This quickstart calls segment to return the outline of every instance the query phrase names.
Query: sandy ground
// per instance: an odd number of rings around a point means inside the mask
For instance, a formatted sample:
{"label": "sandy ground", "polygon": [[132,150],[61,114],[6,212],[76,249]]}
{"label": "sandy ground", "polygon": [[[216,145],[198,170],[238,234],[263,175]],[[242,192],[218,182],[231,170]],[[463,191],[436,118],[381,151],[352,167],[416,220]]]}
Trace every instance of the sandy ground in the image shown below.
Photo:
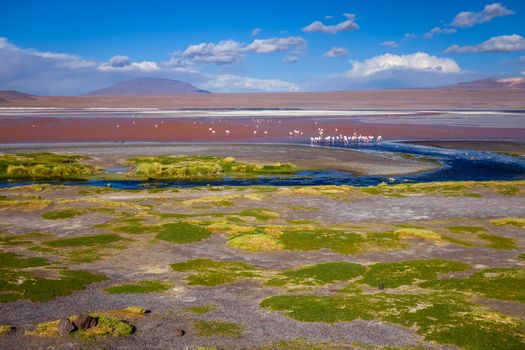
{"label": "sandy ground", "polygon": [[[116,251],[112,257],[76,267],[107,274],[112,280],[92,285],[86,290],[48,302],[35,303],[20,301],[0,305],[0,322],[15,325],[18,331],[0,338],[0,349],[75,349],[79,347],[117,349],[190,349],[205,345],[226,349],[253,349],[261,345],[276,341],[302,338],[315,342],[332,342],[350,344],[355,341],[384,346],[419,346],[430,349],[455,349],[454,347],[425,342],[413,330],[384,322],[360,320],[330,324],[297,322],[276,312],[268,312],[259,308],[258,304],[262,298],[281,293],[279,288],[263,287],[256,281],[243,281],[216,287],[188,286],[183,280],[183,276],[170,270],[168,264],[200,257],[234,261],[244,261],[262,268],[281,269],[328,261],[344,261],[364,263],[435,257],[459,260],[480,266],[524,266],[516,258],[516,250],[504,251],[478,247],[463,247],[450,244],[439,246],[420,241],[403,250],[384,252],[367,252],[356,255],[342,255],[328,250],[310,251],[280,251],[265,253],[246,253],[226,246],[224,238],[218,235],[197,243],[180,245],[153,240],[147,235],[131,235],[135,241],[126,250]],[[491,218],[523,215],[525,200],[523,196],[506,196],[489,193],[480,198],[435,196],[426,195],[406,198],[387,198],[375,196],[358,199],[334,200],[324,196],[300,195],[277,197],[270,194],[262,201],[239,200],[233,207],[217,209],[221,211],[236,211],[248,208],[263,207],[282,213],[280,220],[299,219],[319,220],[325,225],[342,223],[367,226],[376,231],[381,225],[399,223],[438,223],[443,220],[481,224]],[[39,338],[22,335],[24,330],[33,328],[36,323],[89,311],[122,308],[131,305],[140,305],[151,310],[151,314],[134,322],[137,328],[136,333],[128,337],[101,339],[91,343],[83,343],[71,338]],[[47,210],[31,212],[0,210],[0,229],[9,234],[37,231],[67,237],[105,231],[91,227],[95,224],[104,222],[110,218],[103,214],[90,214],[64,220],[43,220],[40,215]],[[187,189],[174,193],[151,194],[146,191],[116,192],[97,194],[96,198],[124,202],[147,203],[164,198],[156,210],[171,212],[185,211],[174,203],[178,200],[216,195],[216,191]],[[111,295],[102,290],[112,284],[142,279],[169,279],[175,281],[175,287],[166,293]],[[223,320],[242,324],[245,330],[241,338],[219,337],[199,337],[191,326],[195,319]],[[43,197],[55,200],[63,198],[80,199],[77,187],[64,187],[41,192]],[[186,306],[217,304],[219,310],[203,315],[193,315],[183,311]],[[522,304],[503,302],[487,302],[491,307],[501,311],[512,310],[511,315],[525,311]],[[516,239],[522,248],[525,240],[521,229],[504,227],[498,230],[498,234]],[[317,211],[290,211],[289,205],[316,207]],[[187,330],[187,335],[177,339],[171,332],[176,326]],[[3,195],[14,195],[19,189],[2,190]],[[221,195],[239,194],[237,190],[222,190]]]}
{"label": "sandy ground", "polygon": [[93,158],[96,165],[109,168],[128,166],[123,159],[139,156],[174,155],[208,155],[224,157],[232,156],[241,161],[250,163],[271,164],[278,162],[284,163],[289,162],[301,169],[330,169],[350,172],[356,175],[381,175],[385,176],[406,174],[432,170],[440,167],[437,163],[422,161],[415,159],[389,159],[384,157],[346,149],[338,149],[304,145],[254,144],[182,144],[160,145],[125,145],[119,143],[114,145],[84,145],[74,144],[69,146],[35,145],[26,146],[16,145],[0,145],[0,151],[7,152],[64,152],[85,154]]}
{"label": "sandy ground", "polygon": [[500,91],[464,91],[421,89],[403,90],[394,90],[323,92],[280,93],[251,93],[209,94],[165,96],[95,97],[41,97],[24,101],[20,100],[2,104],[3,106],[64,107],[143,107],[176,108],[238,107],[240,108],[257,107],[344,109],[449,109],[480,110],[525,109],[525,90]]}

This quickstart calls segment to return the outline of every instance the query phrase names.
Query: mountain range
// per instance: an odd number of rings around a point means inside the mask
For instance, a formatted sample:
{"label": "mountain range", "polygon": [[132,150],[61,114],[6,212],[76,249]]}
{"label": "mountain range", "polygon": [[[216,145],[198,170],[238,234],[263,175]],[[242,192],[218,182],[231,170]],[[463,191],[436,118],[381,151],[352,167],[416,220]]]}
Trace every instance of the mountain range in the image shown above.
{"label": "mountain range", "polygon": [[108,87],[83,94],[83,96],[161,96],[168,95],[191,94],[196,94],[209,93],[208,91],[202,90],[197,88],[192,84],[176,80],[156,78],[139,78],[135,79],[122,81]]}

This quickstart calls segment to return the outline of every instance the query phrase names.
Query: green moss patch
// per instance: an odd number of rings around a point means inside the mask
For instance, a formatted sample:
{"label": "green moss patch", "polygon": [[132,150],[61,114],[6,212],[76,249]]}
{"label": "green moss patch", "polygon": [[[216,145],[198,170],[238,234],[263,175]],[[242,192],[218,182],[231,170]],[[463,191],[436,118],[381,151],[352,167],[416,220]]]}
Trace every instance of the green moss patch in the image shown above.
{"label": "green moss patch", "polygon": [[286,249],[293,250],[317,250],[325,248],[344,254],[354,254],[360,252],[363,248],[372,249],[389,249],[404,246],[399,243],[399,238],[397,234],[391,232],[359,234],[335,229],[323,228],[318,229],[304,230],[284,230],[281,235],[280,239]]}
{"label": "green moss patch", "polygon": [[468,270],[470,266],[466,263],[455,261],[439,259],[433,259],[429,260],[417,260],[388,263],[378,263],[370,266],[363,276],[362,282],[374,287],[383,284],[385,288],[396,288],[403,285],[408,285],[421,282],[437,280],[437,273],[443,273]]}
{"label": "green moss patch", "polygon": [[165,281],[149,280],[146,280],[133,283],[122,284],[111,287],[104,290],[110,294],[120,294],[139,293],[143,293],[162,292],[167,290],[171,287],[171,283]]}
{"label": "green moss patch", "polygon": [[60,278],[56,279],[51,279],[34,276],[27,272],[2,269],[0,272],[0,302],[8,302],[20,299],[27,299],[33,301],[46,301],[51,300],[57,297],[68,295],[75,291],[85,289],[89,284],[106,280],[107,279],[104,275],[96,274],[81,270],[64,270],[60,271]]}
{"label": "green moss patch", "polygon": [[240,279],[254,277],[258,276],[256,268],[250,264],[239,262],[218,261],[209,259],[195,259],[184,262],[172,264],[171,266],[173,270],[181,272],[187,272],[191,274],[185,280],[191,285],[214,286],[234,282]]}
{"label": "green moss patch", "polygon": [[43,242],[42,245],[29,248],[32,250],[64,257],[70,262],[77,264],[91,262],[102,258],[110,253],[112,249],[122,249],[126,246],[122,243],[128,240],[116,234],[99,234],[95,235],[87,235],[69,238],[57,239]]}
{"label": "green moss patch", "polygon": [[514,226],[520,228],[525,228],[525,218],[514,218],[509,217],[505,218],[502,218],[490,220],[491,223],[496,226]]}
{"label": "green moss patch", "polygon": [[250,209],[244,210],[237,214],[237,215],[242,216],[247,216],[254,217],[256,220],[261,221],[267,221],[273,219],[279,218],[279,213],[270,210],[258,208],[252,208],[254,209]]}
{"label": "green moss patch", "polygon": [[493,234],[483,233],[478,235],[479,238],[484,240],[488,242],[488,243],[487,247],[495,249],[508,250],[517,248],[517,244],[515,240],[510,238],[495,235]]}
{"label": "green moss patch", "polygon": [[184,308],[185,311],[190,312],[196,314],[204,314],[216,311],[217,309],[217,307],[213,305],[202,305],[200,306],[196,306]]}
{"label": "green moss patch", "polygon": [[44,246],[45,245],[52,247],[86,247],[114,243],[124,239],[116,234],[99,234],[97,235],[88,235],[76,237],[59,239],[44,242]]}
{"label": "green moss patch", "polygon": [[479,193],[472,191],[479,190],[474,182],[435,182],[433,183],[405,184],[389,185],[384,184],[376,186],[363,188],[362,191],[367,194],[376,195],[381,195],[389,197],[404,197],[418,195],[429,195],[452,196],[459,196],[482,197]]}
{"label": "green moss patch", "polygon": [[[326,343],[313,343],[304,339],[295,339],[297,340],[275,342],[270,344],[264,345],[261,347],[257,348],[257,350],[302,350],[306,349],[311,350],[373,350],[378,350],[380,349],[366,343],[362,348],[354,342],[351,348],[347,345],[342,345]],[[389,347],[388,350],[396,350]]]}
{"label": "green moss patch", "polygon": [[212,232],[208,230],[204,227],[186,222],[178,222],[176,223],[164,224],[159,232],[156,236],[156,238],[162,240],[174,243],[191,243],[203,240],[208,238],[211,236]]}
{"label": "green moss patch", "polygon": [[159,226],[148,226],[142,224],[143,220],[140,218],[128,218],[130,219],[120,220],[116,222],[100,225],[97,227],[109,227],[115,231],[122,232],[130,234],[139,234],[158,233],[159,229]]}
{"label": "green moss patch", "polygon": [[49,263],[46,259],[38,257],[25,257],[14,253],[4,252],[0,252],[0,269],[20,269],[32,267],[36,267],[49,265]]}
{"label": "green moss patch", "polygon": [[431,281],[421,284],[422,287],[437,289],[460,291],[461,292],[473,292],[489,298],[525,302],[525,270],[512,268],[493,268],[480,271],[466,278],[450,278]]}
{"label": "green moss patch", "polygon": [[53,237],[54,236],[49,234],[35,233],[28,233],[24,234],[4,235],[0,235],[0,245],[9,246],[20,246],[33,244],[36,241],[40,241],[41,239]]}
{"label": "green moss patch", "polygon": [[450,226],[446,228],[450,231],[450,232],[458,234],[470,233],[474,233],[487,232],[486,228],[478,226]]}
{"label": "green moss patch", "polygon": [[388,322],[400,324],[414,329],[427,340],[447,344],[453,344],[466,349],[517,349],[522,348],[525,340],[525,326],[522,321],[494,312],[470,303],[464,297],[449,293],[436,293],[419,295],[415,294],[391,294],[387,293],[365,294],[356,293],[352,295],[342,296],[288,295],[275,296],[265,299],[260,303],[261,307],[282,312],[296,320],[310,322],[341,322],[359,319],[369,320],[378,319]]}
{"label": "green moss patch", "polygon": [[243,328],[242,325],[234,323],[218,321],[214,321],[198,320],[194,325],[196,329],[199,336],[207,337],[214,336],[219,336],[238,337],[242,335]]}
{"label": "green moss patch", "polygon": [[49,220],[55,220],[72,218],[79,215],[83,214],[83,211],[75,209],[66,209],[68,210],[63,210],[51,211],[46,213],[42,215],[43,218]]}
{"label": "green moss patch", "polygon": [[288,284],[303,285],[319,285],[341,281],[348,281],[364,273],[366,268],[361,265],[347,262],[331,262],[307,266],[297,269],[280,273],[280,277],[274,278],[269,281],[265,284],[275,286],[280,286]]}
{"label": "green moss patch", "polygon": [[277,250],[283,249],[283,245],[280,240],[270,235],[264,234],[245,234],[233,238],[229,240],[227,244],[232,247],[237,248],[249,252],[259,252]]}

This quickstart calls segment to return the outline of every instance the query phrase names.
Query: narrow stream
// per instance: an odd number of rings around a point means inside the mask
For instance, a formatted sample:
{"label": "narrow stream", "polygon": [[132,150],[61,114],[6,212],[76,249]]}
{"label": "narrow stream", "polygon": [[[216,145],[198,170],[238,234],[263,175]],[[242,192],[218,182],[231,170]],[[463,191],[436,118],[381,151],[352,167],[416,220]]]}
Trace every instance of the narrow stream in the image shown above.
{"label": "narrow stream", "polygon": [[439,162],[440,168],[433,171],[392,177],[380,176],[354,176],[348,172],[331,170],[305,171],[299,172],[293,175],[281,176],[263,176],[252,178],[240,178],[226,177],[218,180],[136,181],[91,180],[83,181],[0,181],[0,187],[8,187],[38,183],[91,186],[108,186],[119,189],[134,189],[209,186],[250,186],[254,185],[285,186],[336,185],[368,186],[375,185],[385,182],[390,184],[403,183],[420,183],[444,181],[478,181],[501,180],[525,180],[525,158],[483,151],[445,149],[419,145],[391,142],[386,142],[381,144],[364,146],[352,145],[345,145],[332,146],[339,148],[347,148],[388,158],[422,158],[429,161]]}

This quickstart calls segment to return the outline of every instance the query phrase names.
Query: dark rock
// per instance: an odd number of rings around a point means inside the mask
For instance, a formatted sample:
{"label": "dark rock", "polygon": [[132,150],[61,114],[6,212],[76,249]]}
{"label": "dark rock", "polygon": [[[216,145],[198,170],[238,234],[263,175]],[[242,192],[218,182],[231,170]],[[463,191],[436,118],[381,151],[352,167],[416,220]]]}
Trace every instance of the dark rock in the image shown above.
{"label": "dark rock", "polygon": [[175,328],[173,332],[174,336],[179,337],[180,337],[184,336],[186,332],[183,330],[179,328]]}
{"label": "dark rock", "polygon": [[66,318],[60,320],[58,326],[58,331],[60,335],[66,335],[76,330],[76,329],[75,325],[68,319]]}
{"label": "dark rock", "polygon": [[96,325],[97,324],[97,320],[89,315],[78,315],[73,321],[73,325],[78,329],[87,329],[92,327]]}
{"label": "dark rock", "polygon": [[379,284],[379,288],[378,286],[379,290],[384,290],[385,287],[383,283]]}

